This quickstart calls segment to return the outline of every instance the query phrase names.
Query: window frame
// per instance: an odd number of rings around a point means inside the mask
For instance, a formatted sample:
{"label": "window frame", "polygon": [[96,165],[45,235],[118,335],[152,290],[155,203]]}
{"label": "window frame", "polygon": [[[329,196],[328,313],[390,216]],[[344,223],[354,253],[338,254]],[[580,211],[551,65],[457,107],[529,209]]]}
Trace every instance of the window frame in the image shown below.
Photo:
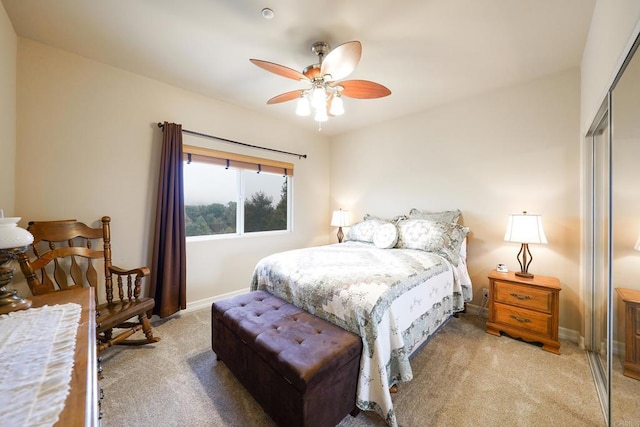
{"label": "window frame", "polygon": [[[194,161],[209,164],[213,167],[222,167],[235,170],[237,175],[236,214],[236,229],[235,233],[214,234],[195,236],[186,236],[186,242],[229,239],[282,234],[293,232],[293,187],[294,165],[291,163],[227,152],[201,147],[183,144],[183,161],[187,163]],[[250,232],[245,232],[244,205],[246,201],[244,174],[249,172],[260,173],[277,174],[279,170],[287,179],[287,228],[280,230],[270,230]],[[185,191],[184,181],[182,190]]]}

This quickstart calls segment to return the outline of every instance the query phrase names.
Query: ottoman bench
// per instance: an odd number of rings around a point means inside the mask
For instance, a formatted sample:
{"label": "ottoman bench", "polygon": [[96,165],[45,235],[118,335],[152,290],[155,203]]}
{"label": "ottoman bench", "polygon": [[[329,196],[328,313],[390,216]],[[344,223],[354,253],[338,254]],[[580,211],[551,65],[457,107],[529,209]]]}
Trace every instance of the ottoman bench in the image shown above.
{"label": "ottoman bench", "polygon": [[268,414],[280,426],[335,426],[348,414],[357,416],[356,391],[362,343],[360,337],[298,308],[264,291],[256,291],[212,303],[212,349]]}

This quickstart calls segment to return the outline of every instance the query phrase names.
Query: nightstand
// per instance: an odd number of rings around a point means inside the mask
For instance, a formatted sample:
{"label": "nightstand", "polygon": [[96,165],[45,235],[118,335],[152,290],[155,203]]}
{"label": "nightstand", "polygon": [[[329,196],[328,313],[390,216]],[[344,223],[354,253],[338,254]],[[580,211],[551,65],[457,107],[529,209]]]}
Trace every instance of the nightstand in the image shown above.
{"label": "nightstand", "polygon": [[628,377],[640,380],[640,291],[636,290],[621,288],[616,288],[617,292],[623,300],[625,304],[625,357],[623,374]]}
{"label": "nightstand", "polygon": [[519,338],[528,342],[539,342],[543,344],[542,349],[559,355],[560,344],[558,338],[559,299],[561,287],[558,278],[536,275],[530,279],[516,276],[514,272],[500,273],[494,270],[487,275],[490,281],[489,296],[489,319],[486,325],[486,332],[498,336],[503,332],[514,338]]}

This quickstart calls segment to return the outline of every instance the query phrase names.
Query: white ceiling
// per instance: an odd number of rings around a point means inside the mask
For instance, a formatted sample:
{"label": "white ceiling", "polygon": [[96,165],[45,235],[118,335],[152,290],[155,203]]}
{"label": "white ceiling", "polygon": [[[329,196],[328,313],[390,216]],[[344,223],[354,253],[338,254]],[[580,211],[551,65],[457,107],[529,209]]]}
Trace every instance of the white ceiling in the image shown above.
{"label": "white ceiling", "polygon": [[[300,71],[317,60],[309,48],[314,41],[326,41],[333,47],[351,40],[361,40],[363,52],[360,64],[347,79],[372,80],[388,87],[393,93],[386,98],[367,100],[345,99],[345,114],[323,123],[323,133],[334,135],[427,109],[436,105],[579,66],[595,0],[315,0],[180,0],[1,0],[18,35],[78,54],[120,68],[230,103],[274,116],[311,129],[317,129],[312,117],[301,118],[294,114],[295,102],[266,106],[267,99],[284,92],[305,88],[303,84],[262,70],[249,62],[250,57],[278,63]],[[260,13],[265,6],[276,12],[273,19],[265,20]]]}

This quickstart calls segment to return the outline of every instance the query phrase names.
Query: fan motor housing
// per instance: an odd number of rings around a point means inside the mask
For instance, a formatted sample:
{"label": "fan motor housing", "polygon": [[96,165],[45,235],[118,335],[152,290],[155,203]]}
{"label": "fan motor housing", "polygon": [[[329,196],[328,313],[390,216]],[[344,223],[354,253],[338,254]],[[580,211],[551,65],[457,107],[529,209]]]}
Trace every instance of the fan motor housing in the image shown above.
{"label": "fan motor housing", "polygon": [[314,43],[311,47],[312,52],[318,56],[319,62],[315,64],[310,65],[305,68],[302,73],[311,80],[316,79],[321,77],[321,72],[320,74],[322,59],[329,53],[330,47],[329,43],[319,41]]}
{"label": "fan motor housing", "polygon": [[302,73],[311,80],[321,77],[320,72],[321,66],[319,63],[315,63],[317,64],[310,65],[305,68]]}
{"label": "fan motor housing", "polygon": [[319,57],[324,56],[329,52],[330,48],[329,44],[325,42],[315,42],[312,46],[311,48],[312,52],[319,56]]}

